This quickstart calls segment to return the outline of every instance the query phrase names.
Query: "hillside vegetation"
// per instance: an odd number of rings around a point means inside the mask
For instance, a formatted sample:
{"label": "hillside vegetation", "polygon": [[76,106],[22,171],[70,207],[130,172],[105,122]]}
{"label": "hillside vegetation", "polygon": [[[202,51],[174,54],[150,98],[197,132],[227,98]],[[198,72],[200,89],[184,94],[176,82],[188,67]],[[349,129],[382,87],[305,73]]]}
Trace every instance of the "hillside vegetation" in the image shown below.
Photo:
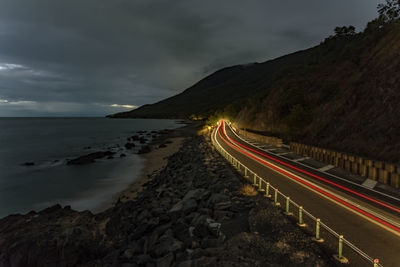
{"label": "hillside vegetation", "polygon": [[393,162],[399,162],[400,156],[400,108],[399,104],[400,96],[400,23],[396,22],[379,29],[368,29],[363,33],[355,35],[330,38],[320,46],[320,51],[327,51],[338,48],[336,57],[305,65],[301,68],[288,72],[274,83],[273,90],[269,91],[265,97],[249,102],[239,113],[236,119],[238,126],[282,136],[287,139],[318,146],[357,154]]}
{"label": "hillside vegetation", "polygon": [[145,117],[168,118],[209,118],[210,123],[219,117],[231,118],[240,127],[282,137],[286,139],[308,144],[393,162],[399,162],[400,156],[400,87],[400,23],[397,18],[386,18],[382,16],[371,21],[362,33],[354,33],[354,27],[337,27],[334,35],[327,38],[318,46],[265,62],[231,67],[220,70],[200,81],[180,94],[154,104],[143,106],[133,111],[111,115],[111,117]]}

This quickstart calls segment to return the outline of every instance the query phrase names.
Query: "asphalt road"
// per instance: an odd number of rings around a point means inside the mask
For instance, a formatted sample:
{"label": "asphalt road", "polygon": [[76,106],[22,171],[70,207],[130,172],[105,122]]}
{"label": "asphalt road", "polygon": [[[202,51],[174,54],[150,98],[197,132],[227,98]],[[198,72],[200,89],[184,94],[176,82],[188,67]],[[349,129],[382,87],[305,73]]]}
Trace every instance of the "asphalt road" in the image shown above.
{"label": "asphalt road", "polygon": [[[327,174],[303,166],[285,158],[270,154],[253,146],[237,136],[225,123],[212,137],[228,152],[235,157],[251,171],[267,181],[281,192],[303,207],[315,217],[320,218],[322,222],[341,235],[371,257],[379,259],[381,264],[385,266],[400,266],[400,233],[398,228],[400,221],[400,203],[397,199],[363,187],[336,178]],[[343,255],[349,258],[351,266],[374,266],[358,256],[348,247],[344,246]],[[337,239],[323,230],[320,236],[325,239],[324,246],[337,250]],[[314,222],[305,220],[308,226],[305,231],[314,229]],[[320,189],[319,192],[303,183],[311,183]],[[297,209],[291,205],[294,214],[293,220],[297,214]],[[289,164],[298,169],[296,170],[284,164]],[[293,176],[304,180],[298,182]],[[284,207],[283,198],[279,200]],[[328,195],[322,193],[328,191]],[[280,163],[272,159],[281,161]],[[305,171],[310,174],[302,173]]]}

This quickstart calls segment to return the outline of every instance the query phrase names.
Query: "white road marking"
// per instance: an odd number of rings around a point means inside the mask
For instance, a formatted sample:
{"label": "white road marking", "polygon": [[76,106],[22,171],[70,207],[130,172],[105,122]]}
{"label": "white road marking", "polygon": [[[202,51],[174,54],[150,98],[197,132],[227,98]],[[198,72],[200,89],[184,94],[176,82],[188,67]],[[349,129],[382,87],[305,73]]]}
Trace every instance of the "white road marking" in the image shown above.
{"label": "white road marking", "polygon": [[318,169],[320,171],[325,172],[335,167],[336,166],[331,165],[327,165]]}
{"label": "white road marking", "polygon": [[277,155],[281,156],[286,155],[292,153],[290,152],[285,152],[283,153],[277,153]]}
{"label": "white road marking", "polygon": [[297,162],[302,161],[308,159],[310,159],[310,157],[302,157],[304,158],[295,159],[291,161]]}
{"label": "white road marking", "polygon": [[377,183],[377,181],[367,178],[363,183],[362,186],[373,189],[376,185]]}
{"label": "white road marking", "polygon": [[[243,155],[248,158],[252,159],[252,157],[257,158],[264,164],[260,164],[274,171],[278,169],[284,172],[277,172],[292,181],[310,190],[343,207],[364,218],[385,229],[399,236],[400,234],[389,227],[376,221],[361,213],[356,211],[356,210],[345,205],[318,191],[314,189],[317,188],[351,205],[368,213],[373,216],[389,223],[396,227],[400,227],[400,223],[386,217],[385,216],[357,203],[354,202],[342,195],[335,193],[330,190],[304,178],[295,174],[290,171],[283,169],[277,165],[267,160],[268,163],[258,155],[250,151],[246,152],[252,156],[241,153]],[[297,181],[288,175],[288,174],[298,179],[314,186],[314,188],[313,189],[299,181]],[[220,147],[221,146],[217,140],[215,131],[214,138]],[[240,149],[239,145],[232,143],[232,145]],[[257,175],[258,177],[262,178],[261,176]],[[272,166],[265,165],[267,164]],[[273,166],[274,168],[270,167]]]}
{"label": "white road marking", "polygon": [[[352,184],[358,186],[362,186],[362,185],[348,180],[348,179],[343,178],[336,175],[332,174],[329,173],[329,175],[347,183]],[[397,201],[400,201],[400,199],[391,195],[379,191],[372,189],[368,189],[371,191],[376,193],[390,198]],[[300,162],[297,161],[300,160],[305,160],[303,159],[299,159],[297,160],[292,160],[290,161],[296,162],[301,165],[305,167],[310,168],[316,170],[316,169],[304,164]],[[231,129],[232,133],[237,136],[237,137],[243,141],[246,141],[241,137],[236,133],[236,132]],[[276,154],[268,150],[265,150],[259,147],[256,147],[265,152],[267,152],[276,155]]]}

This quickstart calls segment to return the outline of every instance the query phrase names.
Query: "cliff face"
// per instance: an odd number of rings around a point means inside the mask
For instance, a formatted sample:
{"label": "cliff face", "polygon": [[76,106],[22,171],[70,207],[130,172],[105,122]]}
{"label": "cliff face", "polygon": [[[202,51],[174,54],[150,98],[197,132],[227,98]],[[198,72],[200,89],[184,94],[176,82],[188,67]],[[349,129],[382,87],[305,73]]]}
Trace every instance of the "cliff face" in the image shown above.
{"label": "cliff face", "polygon": [[[317,64],[310,64],[288,74],[278,80],[268,94],[257,102],[249,104],[243,108],[237,117],[237,123],[242,127],[271,133],[308,144],[329,148],[393,162],[399,162],[400,156],[400,108],[399,103],[400,95],[400,23],[394,23],[379,32],[372,34],[363,33],[346,41],[346,45],[334,60],[324,61]],[[321,49],[326,49],[340,45],[341,40],[330,40],[321,45]]]}

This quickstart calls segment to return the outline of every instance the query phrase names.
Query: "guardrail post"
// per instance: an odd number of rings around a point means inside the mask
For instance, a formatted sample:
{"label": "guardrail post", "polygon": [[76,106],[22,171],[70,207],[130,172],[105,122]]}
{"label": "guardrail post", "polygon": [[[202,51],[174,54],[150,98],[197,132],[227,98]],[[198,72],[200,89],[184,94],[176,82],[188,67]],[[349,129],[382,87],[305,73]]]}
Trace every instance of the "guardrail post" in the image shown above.
{"label": "guardrail post", "polygon": [[274,204],[277,206],[281,205],[280,204],[278,201],[278,190],[279,189],[275,188],[274,193]]}
{"label": "guardrail post", "polygon": [[378,267],[379,265],[379,259],[374,259],[374,267]]}
{"label": "guardrail post", "polygon": [[285,214],[288,215],[292,215],[292,213],[290,211],[290,197],[286,197],[286,201]]}
{"label": "guardrail post", "polygon": [[313,238],[314,241],[318,242],[322,242],[325,241],[321,238],[320,237],[320,220],[318,217],[316,220],[316,233],[315,238]]}
{"label": "guardrail post", "polygon": [[256,186],[257,184],[257,176],[254,172],[254,178],[253,185]]}
{"label": "guardrail post", "polygon": [[304,227],[306,226],[303,221],[303,207],[301,206],[299,206],[299,216],[298,220],[299,218],[298,224],[300,227]]}
{"label": "guardrail post", "polygon": [[239,161],[238,163],[238,171],[240,171],[240,167],[241,163]]}
{"label": "guardrail post", "polygon": [[343,256],[343,235],[339,235],[338,251],[338,255],[334,255],[334,258],[340,262],[343,263],[348,263],[348,259]]}
{"label": "guardrail post", "polygon": [[244,176],[247,177],[248,177],[247,172],[248,172],[247,167],[244,167]]}
{"label": "guardrail post", "polygon": [[263,189],[262,188],[262,181],[264,181],[260,178],[259,177],[259,182],[258,187],[259,185],[258,191],[262,192],[263,191],[265,190]]}
{"label": "guardrail post", "polygon": [[272,196],[270,195],[269,194],[269,189],[270,185],[268,181],[266,184],[266,192],[265,196],[269,198],[270,197]]}

